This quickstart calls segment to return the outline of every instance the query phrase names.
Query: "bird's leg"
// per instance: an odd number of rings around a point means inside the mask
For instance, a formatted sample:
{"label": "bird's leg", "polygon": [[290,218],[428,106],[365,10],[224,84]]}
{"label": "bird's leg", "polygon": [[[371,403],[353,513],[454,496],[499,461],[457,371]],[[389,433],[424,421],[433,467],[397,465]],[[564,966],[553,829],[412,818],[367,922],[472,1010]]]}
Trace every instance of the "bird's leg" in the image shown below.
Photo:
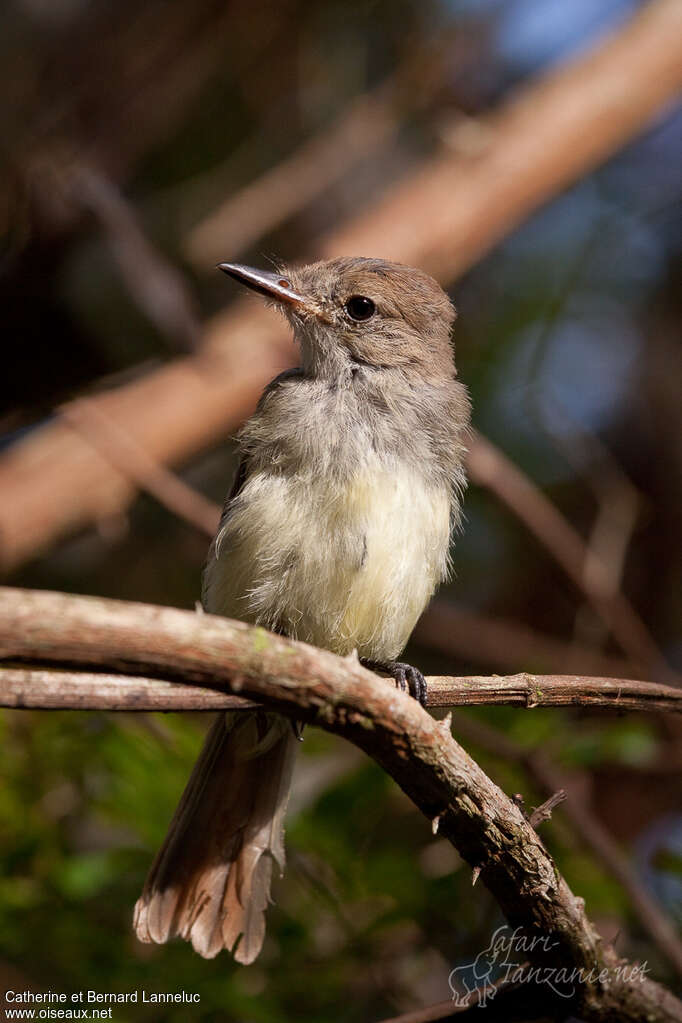
{"label": "bird's leg", "polygon": [[381,661],[364,658],[360,658],[360,663],[370,670],[388,675],[394,679],[397,687],[402,691],[409,691],[411,695],[419,701],[422,706],[426,706],[427,694],[427,683],[422,673],[416,668],[406,663],[397,661]]}

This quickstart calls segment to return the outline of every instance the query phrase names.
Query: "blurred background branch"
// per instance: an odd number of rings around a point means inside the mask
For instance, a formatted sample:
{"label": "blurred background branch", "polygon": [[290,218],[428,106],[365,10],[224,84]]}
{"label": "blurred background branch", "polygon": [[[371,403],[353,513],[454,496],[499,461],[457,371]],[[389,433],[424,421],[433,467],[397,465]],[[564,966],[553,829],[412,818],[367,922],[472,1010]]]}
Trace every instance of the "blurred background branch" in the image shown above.
{"label": "blurred background branch", "polygon": [[594,543],[588,548],[576,531],[532,482],[507,458],[486,439],[476,434],[470,446],[467,465],[469,477],[473,482],[488,488],[521,519],[533,536],[544,545],[573,582],[583,591],[604,622],[611,630],[625,652],[649,674],[658,675],[667,674],[668,670],[649,632],[640,617],[612,582],[612,578]]}
{"label": "blurred background branch", "polygon": [[[678,44],[681,11],[677,0],[654,0],[614,38],[595,51],[539,81],[492,118],[484,131],[485,143],[473,153],[451,152],[428,161],[381,202],[317,244],[317,252],[328,255],[379,251],[386,257],[421,265],[447,282],[455,278],[536,207],[644,128],[653,115],[674,97],[682,84]],[[108,416],[122,420],[140,446],[162,462],[179,462],[238,425],[253,406],[260,390],[279,363],[290,364],[294,357],[274,317],[242,299],[236,311],[217,318],[206,327],[202,349],[193,361],[180,361],[97,398]],[[0,489],[11,496],[0,509],[1,557],[6,570],[49,546],[61,536],[126,507],[133,491],[94,453],[55,422],[14,445],[0,461]]]}

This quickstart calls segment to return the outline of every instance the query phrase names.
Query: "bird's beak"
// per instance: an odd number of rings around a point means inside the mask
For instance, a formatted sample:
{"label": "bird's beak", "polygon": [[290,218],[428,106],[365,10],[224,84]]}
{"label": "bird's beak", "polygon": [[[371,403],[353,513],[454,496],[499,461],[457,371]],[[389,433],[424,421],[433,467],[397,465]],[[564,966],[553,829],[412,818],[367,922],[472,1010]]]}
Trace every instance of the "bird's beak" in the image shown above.
{"label": "bird's beak", "polygon": [[289,280],[284,276],[280,274],[260,270],[236,263],[219,263],[218,268],[241,283],[253,290],[269,298],[294,306],[306,306],[306,299],[294,290]]}

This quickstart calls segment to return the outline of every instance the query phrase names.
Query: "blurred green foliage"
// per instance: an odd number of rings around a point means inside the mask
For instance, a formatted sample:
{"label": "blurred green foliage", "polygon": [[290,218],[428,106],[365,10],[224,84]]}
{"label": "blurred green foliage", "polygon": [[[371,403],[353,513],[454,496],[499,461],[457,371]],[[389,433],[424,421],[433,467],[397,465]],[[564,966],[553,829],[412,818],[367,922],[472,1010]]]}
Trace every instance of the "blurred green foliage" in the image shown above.
{"label": "blurred green foliage", "polygon": [[[445,841],[432,838],[430,826],[378,767],[361,759],[288,821],[288,874],[276,886],[263,955],[253,967],[237,967],[226,954],[209,963],[200,959],[181,941],[162,947],[140,945],[131,935],[131,913],[154,851],[159,845],[197,751],[202,727],[188,716],[6,712],[2,719],[3,768],[11,782],[0,789],[0,944],[3,956],[22,965],[28,984],[59,991],[197,991],[201,996],[200,1006],[116,1006],[113,1018],[127,1020],[198,1020],[350,1020],[385,1016],[410,999],[434,970],[443,986],[452,967],[473,960],[502,921],[486,890],[471,889],[471,873]],[[530,748],[552,742],[566,763],[630,762],[633,749],[650,748],[651,732],[628,720],[605,723],[597,755],[569,714],[499,710],[484,714]],[[556,822],[543,825],[543,834],[572,888],[586,899],[588,912],[595,918],[629,919],[628,899],[563,824],[559,810]],[[506,791],[525,791],[528,806],[542,801],[518,767],[469,747]],[[341,741],[309,729],[301,749],[302,773],[339,750]]]}

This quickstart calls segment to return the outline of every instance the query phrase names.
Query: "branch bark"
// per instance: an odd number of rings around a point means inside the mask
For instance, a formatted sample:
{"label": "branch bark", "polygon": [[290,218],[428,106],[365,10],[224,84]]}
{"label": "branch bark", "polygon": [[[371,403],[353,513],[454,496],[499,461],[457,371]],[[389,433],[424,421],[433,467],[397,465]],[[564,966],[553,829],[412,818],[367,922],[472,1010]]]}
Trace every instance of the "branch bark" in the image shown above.
{"label": "branch bark", "polygon": [[[425,267],[445,282],[453,280],[540,205],[602,161],[639,132],[673,98],[682,84],[679,44],[682,10],[678,0],[652,0],[616,35],[594,52],[579,58],[544,77],[478,126],[476,145],[461,145],[424,163],[420,171],[342,229],[319,241],[320,254],[376,254]],[[273,313],[246,299],[207,325],[200,352],[96,398],[110,418],[125,425],[136,443],[159,462],[181,462],[236,426],[248,415],[273,370],[291,365],[295,354]],[[133,498],[137,489],[64,423],[57,420],[27,436],[0,458],[0,511],[1,561],[6,571],[49,547],[59,537],[120,512]]]}
{"label": "branch bark", "polygon": [[0,589],[0,659],[24,658],[61,665],[111,666],[120,671],[144,672],[206,684],[214,679],[246,698],[265,701],[271,708],[344,736],[375,759],[471,865],[491,891],[511,925],[552,939],[535,947],[528,957],[543,968],[583,971],[567,1004],[589,1021],[682,1021],[682,1006],[667,990],[641,976],[636,984],[618,972],[623,963],[603,941],[585,915],[583,901],[572,894],[540,840],[515,803],[506,797],[452,738],[449,720],[437,722],[418,703],[362,668],[355,658],[342,658],[231,620],[146,605],[5,588]]}
{"label": "branch bark", "polygon": [[[249,710],[258,704],[225,691],[225,683],[210,678],[200,685],[108,670],[109,665],[101,663],[95,672],[49,667],[0,667],[0,708],[130,711],[184,711]],[[682,690],[660,684],[623,679],[519,673],[511,676],[471,676],[457,677],[427,676],[428,691],[427,706],[431,708],[449,708],[457,706],[513,705],[527,708],[573,706],[616,710],[682,713]],[[0,641],[5,629],[0,621]]]}

